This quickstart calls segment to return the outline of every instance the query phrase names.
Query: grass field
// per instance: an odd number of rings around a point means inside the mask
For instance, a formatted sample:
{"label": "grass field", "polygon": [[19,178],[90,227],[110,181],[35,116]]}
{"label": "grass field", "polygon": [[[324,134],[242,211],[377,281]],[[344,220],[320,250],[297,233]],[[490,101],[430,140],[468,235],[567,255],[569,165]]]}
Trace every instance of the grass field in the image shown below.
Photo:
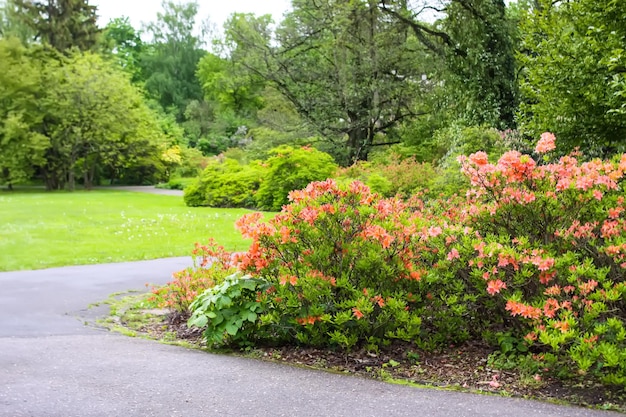
{"label": "grass field", "polygon": [[107,190],[103,191],[80,191],[72,193],[20,192],[0,191],[0,271],[47,268],[57,266],[102,263],[189,255],[195,242],[206,242],[209,237],[214,237],[218,243],[231,250],[242,250],[247,248],[248,244],[235,229],[234,222],[247,210],[235,209],[190,208],[184,205],[182,197]]}

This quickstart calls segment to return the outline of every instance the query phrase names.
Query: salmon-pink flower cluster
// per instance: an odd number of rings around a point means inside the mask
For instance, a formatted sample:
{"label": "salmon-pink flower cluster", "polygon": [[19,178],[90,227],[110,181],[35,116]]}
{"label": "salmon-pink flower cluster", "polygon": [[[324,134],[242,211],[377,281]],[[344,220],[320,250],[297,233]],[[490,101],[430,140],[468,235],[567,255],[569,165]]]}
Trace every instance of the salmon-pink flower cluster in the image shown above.
{"label": "salmon-pink flower cluster", "polygon": [[498,293],[503,289],[507,289],[506,283],[500,280],[501,279],[495,279],[497,280],[492,280],[488,282],[487,287],[487,292],[492,296]]}
{"label": "salmon-pink flower cluster", "polygon": [[536,146],[535,151],[542,154],[557,149],[555,144],[556,138],[554,134],[548,132],[544,132],[541,137]]}

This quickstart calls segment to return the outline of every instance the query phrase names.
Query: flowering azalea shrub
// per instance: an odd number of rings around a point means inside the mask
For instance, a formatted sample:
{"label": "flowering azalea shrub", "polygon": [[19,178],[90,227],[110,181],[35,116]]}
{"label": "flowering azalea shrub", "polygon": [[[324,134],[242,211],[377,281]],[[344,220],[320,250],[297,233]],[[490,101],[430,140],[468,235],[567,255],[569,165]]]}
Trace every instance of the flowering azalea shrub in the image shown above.
{"label": "flowering azalea shrub", "polygon": [[186,315],[191,304],[197,296],[203,293],[206,289],[211,288],[220,283],[229,275],[235,271],[231,262],[230,255],[220,246],[210,239],[207,245],[196,244],[192,254],[193,266],[173,274],[173,279],[164,286],[152,288],[151,300],[163,308],[168,308]]}
{"label": "flowering azalea shrub", "polygon": [[412,340],[421,332],[421,312],[411,308],[418,301],[409,294],[419,294],[419,277],[412,264],[411,241],[414,229],[409,227],[412,211],[420,208],[396,199],[381,200],[360,182],[353,182],[348,188],[341,188],[332,180],[309,184],[304,190],[292,192],[289,197],[292,203],[284,207],[283,211],[267,223],[262,222],[260,213],[247,214],[236,223],[243,236],[254,239],[249,251],[239,256],[239,268],[250,275],[265,278],[272,286],[261,296],[270,306],[260,322],[270,330],[268,334],[288,341],[297,340],[301,343],[325,346],[331,345],[349,349],[358,343],[368,342],[374,348],[384,340],[397,339]]}
{"label": "flowering azalea shrub", "polygon": [[495,299],[500,299],[509,315],[505,323],[534,348],[546,348],[566,366],[575,366],[580,374],[591,372],[600,376],[608,383],[626,385],[626,330],[624,326],[625,315],[626,229],[623,183],[626,170],[626,154],[611,161],[594,160],[582,163],[578,154],[570,154],[550,163],[548,155],[555,147],[555,137],[546,132],[537,144],[536,154],[547,154],[540,165],[529,156],[513,151],[507,152],[494,164],[489,163],[486,154],[479,152],[462,159],[463,171],[470,179],[472,185],[463,214],[465,223],[470,224],[477,233],[472,243],[473,258],[468,261],[468,272],[477,288],[482,288]]}

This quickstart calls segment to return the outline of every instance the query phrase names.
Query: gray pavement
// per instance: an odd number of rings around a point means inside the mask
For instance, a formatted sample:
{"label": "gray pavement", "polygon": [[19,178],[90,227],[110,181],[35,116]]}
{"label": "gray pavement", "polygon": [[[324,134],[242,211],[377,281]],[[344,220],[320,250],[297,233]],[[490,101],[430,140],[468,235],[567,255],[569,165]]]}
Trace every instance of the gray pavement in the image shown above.
{"label": "gray pavement", "polygon": [[108,186],[104,187],[97,187],[100,189],[104,189],[124,191],[137,192],[148,193],[152,194],[182,196],[184,194],[182,190],[173,190],[156,188],[155,186]]}
{"label": "gray pavement", "polygon": [[211,354],[110,333],[84,324],[94,313],[86,308],[89,304],[106,299],[113,292],[145,289],[145,283],[163,283],[170,279],[170,273],[189,265],[188,257],[94,266],[78,266],[43,270],[0,273],[0,416],[63,416],[316,416],[431,416],[435,417],[492,416],[545,416],[555,417],[610,416],[619,414],[517,399],[413,388],[249,359]]}

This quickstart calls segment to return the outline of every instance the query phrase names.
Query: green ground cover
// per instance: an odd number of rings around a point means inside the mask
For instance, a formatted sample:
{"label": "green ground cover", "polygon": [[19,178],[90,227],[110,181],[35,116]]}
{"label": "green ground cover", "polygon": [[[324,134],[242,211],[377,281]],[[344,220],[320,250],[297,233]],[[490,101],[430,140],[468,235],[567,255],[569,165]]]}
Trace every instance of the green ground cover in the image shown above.
{"label": "green ground cover", "polygon": [[182,197],[109,190],[67,193],[50,193],[35,191],[0,192],[0,271],[39,269],[58,266],[152,259],[165,257],[189,255],[195,242],[206,242],[209,237],[216,237],[223,246],[235,250],[245,250],[248,244],[235,229],[234,222],[248,210],[237,209],[188,208],[184,205]]}

